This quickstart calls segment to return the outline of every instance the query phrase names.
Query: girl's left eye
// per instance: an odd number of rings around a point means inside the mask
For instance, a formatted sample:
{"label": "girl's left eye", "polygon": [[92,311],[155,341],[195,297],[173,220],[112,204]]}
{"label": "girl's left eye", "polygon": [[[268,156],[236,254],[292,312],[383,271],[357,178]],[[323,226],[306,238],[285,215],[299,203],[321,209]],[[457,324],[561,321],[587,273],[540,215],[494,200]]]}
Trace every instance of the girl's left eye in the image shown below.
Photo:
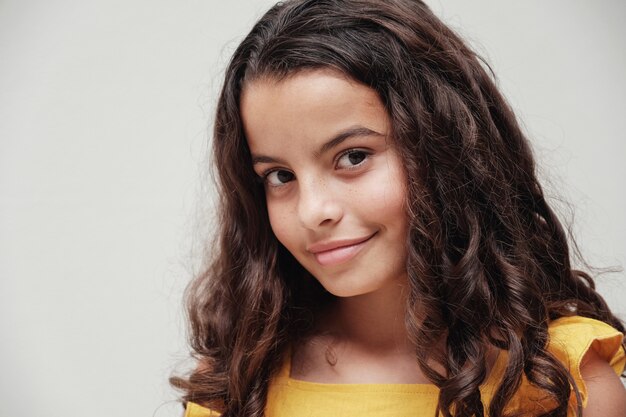
{"label": "girl's left eye", "polygon": [[352,149],[345,152],[341,155],[337,161],[337,167],[347,169],[353,168],[362,164],[369,157],[369,153],[365,151],[361,150]]}

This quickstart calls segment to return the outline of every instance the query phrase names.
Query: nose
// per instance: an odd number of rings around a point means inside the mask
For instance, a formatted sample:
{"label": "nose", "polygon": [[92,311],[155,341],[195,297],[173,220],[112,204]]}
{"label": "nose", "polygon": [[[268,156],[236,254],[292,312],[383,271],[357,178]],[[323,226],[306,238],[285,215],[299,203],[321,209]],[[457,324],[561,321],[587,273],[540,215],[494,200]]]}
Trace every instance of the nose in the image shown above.
{"label": "nose", "polygon": [[300,180],[299,185],[300,185],[298,205],[298,214],[301,225],[306,228],[313,230],[320,227],[334,224],[341,220],[344,214],[343,205],[338,194],[327,181],[319,178],[315,178],[305,181]]}

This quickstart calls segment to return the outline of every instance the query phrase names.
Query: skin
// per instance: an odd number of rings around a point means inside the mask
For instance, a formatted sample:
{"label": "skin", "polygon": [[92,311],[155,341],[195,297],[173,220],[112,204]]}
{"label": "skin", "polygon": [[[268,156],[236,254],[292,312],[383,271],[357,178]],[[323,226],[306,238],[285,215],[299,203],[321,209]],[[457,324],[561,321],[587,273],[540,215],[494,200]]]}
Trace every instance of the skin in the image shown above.
{"label": "skin", "polygon": [[[405,270],[407,221],[404,208],[405,178],[399,157],[390,145],[388,115],[375,92],[329,70],[298,73],[282,81],[258,80],[245,86],[241,101],[243,122],[257,175],[265,178],[266,199],[271,226],[277,238],[294,256],[330,292],[338,297],[316,335],[293,353],[292,377],[319,382],[378,382],[391,380],[401,382],[421,380],[421,373],[412,358],[403,323],[404,313],[402,309],[406,279]],[[315,243],[364,238],[372,236],[350,260],[331,265],[323,265],[308,248]],[[337,366],[329,366],[325,352],[330,345],[337,356]],[[350,135],[338,144],[333,138],[359,128],[363,134]],[[396,369],[409,369],[404,375],[394,375]]]}
{"label": "skin", "polygon": [[590,349],[583,359],[581,366],[581,374],[587,388],[588,400],[587,405],[583,412],[583,417],[621,417],[626,416],[626,390],[620,378],[606,361],[596,353],[595,349]]}
{"label": "skin", "polygon": [[[389,120],[380,100],[372,90],[327,72],[300,73],[280,82],[270,81],[255,81],[245,89],[241,103],[244,124],[253,159],[255,172],[261,177],[265,176],[267,205],[271,227],[278,239],[308,271],[312,273],[328,291],[339,297],[354,297],[391,288],[399,289],[405,278],[407,220],[404,209],[405,177],[399,157],[388,143]],[[373,236],[353,259],[333,265],[323,265],[309,249],[310,245],[345,239],[360,239]],[[357,131],[343,141],[327,144],[335,137]]]}
{"label": "skin", "polygon": [[[400,159],[391,145],[389,117],[377,94],[372,90],[330,70],[316,70],[297,73],[283,80],[262,79],[249,82],[244,88],[241,99],[242,118],[256,173],[264,179],[268,211],[272,229],[277,238],[293,255],[329,292],[337,296],[335,304],[320,318],[317,332],[293,352],[291,374],[293,378],[314,382],[333,383],[429,383],[417,365],[403,324],[406,281],[405,274],[407,221],[404,206],[406,179]],[[585,357],[581,370],[589,395],[584,417],[626,416],[626,394],[619,378],[607,363],[591,349]],[[342,262],[326,265],[310,250],[313,245],[338,239],[369,238],[355,254]],[[492,348],[487,355],[488,369],[494,364],[497,354]]]}
{"label": "skin", "polygon": [[[292,377],[315,382],[342,383],[429,383],[415,361],[413,347],[408,340],[404,324],[404,302],[406,291],[406,237],[408,229],[405,202],[406,177],[401,160],[391,145],[389,117],[377,94],[372,90],[328,69],[297,73],[284,80],[262,79],[246,84],[241,99],[242,118],[256,173],[265,179],[266,198],[271,227],[277,238],[294,256],[331,293],[337,296],[336,302],[320,321],[318,332],[293,352]],[[354,257],[332,265],[325,265],[308,249],[315,243],[372,236]],[[337,364],[331,365],[328,360],[329,346]]]}

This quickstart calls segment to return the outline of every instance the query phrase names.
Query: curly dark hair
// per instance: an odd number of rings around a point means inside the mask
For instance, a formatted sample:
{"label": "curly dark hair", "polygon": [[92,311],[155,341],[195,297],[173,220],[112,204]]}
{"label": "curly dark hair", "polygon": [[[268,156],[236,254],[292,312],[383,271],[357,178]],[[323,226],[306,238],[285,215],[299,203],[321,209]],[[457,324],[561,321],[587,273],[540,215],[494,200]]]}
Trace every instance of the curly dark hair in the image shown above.
{"label": "curly dark hair", "polygon": [[[331,68],[378,92],[392,122],[392,135],[408,176],[407,206],[409,225],[407,270],[410,290],[405,321],[421,371],[439,388],[438,412],[445,416],[501,416],[524,377],[554,400],[556,407],[543,415],[565,416],[572,389],[578,399],[578,412],[581,416],[580,394],[568,370],[546,350],[549,321],[565,316],[579,315],[600,320],[623,332],[625,328],[596,291],[590,274],[572,268],[568,235],[547,202],[537,177],[531,149],[512,111],[494,83],[489,66],[419,0],[291,0],[277,4],[262,17],[238,47],[229,64],[217,108],[213,147],[219,185],[219,236],[208,267],[189,286],[187,296],[192,348],[200,366],[186,378],[176,377],[170,381],[185,392],[184,400],[203,404],[222,412],[222,416],[263,416],[268,382],[282,362],[288,344],[303,336],[303,329],[330,296],[276,239],[269,224],[263,186],[256,180],[240,114],[240,95],[244,85],[263,76],[278,80],[302,70]],[[485,349],[488,344],[507,351],[509,360],[501,383],[485,411],[479,389],[486,375]],[[442,374],[429,365],[434,361],[446,370]],[[433,349],[443,343],[446,349]]]}

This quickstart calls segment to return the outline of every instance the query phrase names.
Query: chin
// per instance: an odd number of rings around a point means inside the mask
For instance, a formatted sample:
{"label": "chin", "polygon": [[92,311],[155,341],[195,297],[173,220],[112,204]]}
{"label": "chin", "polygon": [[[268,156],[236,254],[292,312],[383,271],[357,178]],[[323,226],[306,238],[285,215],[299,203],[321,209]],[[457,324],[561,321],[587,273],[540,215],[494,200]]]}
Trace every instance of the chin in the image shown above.
{"label": "chin", "polygon": [[375,292],[378,289],[375,287],[363,287],[362,285],[358,285],[347,283],[330,282],[325,282],[318,280],[323,287],[331,294],[337,297],[342,298],[347,298],[359,296]]}

